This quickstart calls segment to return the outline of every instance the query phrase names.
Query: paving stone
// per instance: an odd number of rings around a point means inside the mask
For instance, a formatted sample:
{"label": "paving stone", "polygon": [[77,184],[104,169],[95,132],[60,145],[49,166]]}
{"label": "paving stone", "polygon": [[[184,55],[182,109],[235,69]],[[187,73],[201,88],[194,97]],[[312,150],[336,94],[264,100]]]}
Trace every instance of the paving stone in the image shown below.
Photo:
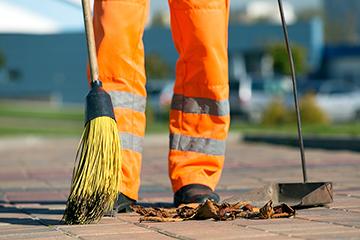
{"label": "paving stone", "polygon": [[240,238],[244,239],[256,237],[271,236],[277,236],[277,234],[274,234],[263,231],[252,229],[250,229],[225,222],[217,222],[208,220],[206,221],[191,221],[175,223],[171,224],[167,223],[143,223],[144,225],[155,228],[170,232],[180,236],[187,237],[195,239],[235,239]]}
{"label": "paving stone", "polygon": [[310,235],[306,236],[305,235],[306,239],[313,240],[356,240],[360,239],[360,237],[359,233],[353,232],[351,233],[332,233],[326,234],[326,233],[319,235]]}
{"label": "paving stone", "polygon": [[256,226],[258,225],[263,226],[261,225],[270,226],[274,226],[272,225],[280,226],[284,226],[286,227],[294,225],[301,225],[311,223],[307,220],[295,218],[288,218],[290,219],[285,218],[283,219],[267,219],[261,220],[241,219],[237,219],[233,221],[233,223],[238,225],[245,226]]}
{"label": "paving stone", "polygon": [[22,233],[16,234],[9,234],[5,235],[1,234],[0,236],[0,240],[22,240],[26,239],[37,240],[47,240],[62,239],[66,240],[68,239],[72,239],[72,238],[60,232],[56,231],[45,231],[43,232],[35,232],[20,234]]}
{"label": "paving stone", "polygon": [[279,231],[275,229],[271,232],[281,232],[282,234],[286,234],[290,236],[297,236],[316,235],[320,235],[328,233],[341,233],[352,232],[356,232],[360,233],[360,230],[355,229],[350,227],[346,227],[338,225],[328,225],[330,226],[314,227],[310,227],[307,229],[297,229],[283,230]]}
{"label": "paving stone", "polygon": [[120,214],[116,215],[116,218],[122,221],[133,223],[139,223],[139,220],[140,216],[135,213],[131,213],[127,214]]}
{"label": "paving stone", "polygon": [[[103,235],[101,237],[102,239],[111,240],[120,240],[120,239],[124,240],[128,239],[130,240],[134,239],[139,240],[150,240],[154,239],[159,240],[166,240],[175,239],[173,238],[160,233],[150,231],[148,232],[126,233],[119,234]],[[96,236],[82,236],[81,238],[85,240],[98,240],[99,238],[99,236],[98,236],[94,235]]]}
{"label": "paving stone", "polygon": [[[0,240],[7,239],[79,239],[161,239],[248,239],[266,240],[299,239],[359,239],[360,219],[360,153],[340,151],[307,150],[308,176],[313,181],[334,181],[334,203],[326,207],[299,210],[296,217],[288,219],[256,220],[240,219],[226,222],[204,221],[196,221],[176,223],[139,223],[139,216],[135,214],[119,214],[112,218],[104,218],[97,224],[82,226],[71,226],[59,224],[69,192],[70,181],[78,139],[21,139],[0,140],[0,154],[3,158],[0,162]],[[302,182],[300,161],[297,149],[263,144],[249,144],[239,143],[237,135],[230,134],[227,147],[225,164],[222,177],[217,189],[222,199],[247,189],[261,187],[270,182],[280,182],[287,181]],[[145,140],[142,176],[142,186],[139,199],[142,204],[155,207],[171,205],[173,198],[167,171],[168,135],[148,135]],[[3,235],[5,231],[12,234]]]}
{"label": "paving stone", "polygon": [[130,224],[114,220],[114,224],[101,224],[95,225],[97,224],[86,225],[74,226],[76,225],[70,226],[59,226],[59,229],[66,231],[77,236],[95,236],[93,235],[99,236],[113,234],[135,233],[138,233],[149,232],[150,230]]}
{"label": "paving stone", "polygon": [[10,192],[10,191],[5,193],[7,199],[11,202],[41,202],[52,201],[56,200],[57,201],[61,200],[65,201],[66,199],[62,194],[56,191],[16,191]]}
{"label": "paving stone", "polygon": [[25,227],[17,228],[8,228],[6,229],[0,228],[1,232],[1,235],[5,236],[6,235],[24,235],[33,233],[46,232],[50,232],[54,231],[52,230],[48,227],[40,225],[39,226],[35,226],[24,228]]}
{"label": "paving stone", "polygon": [[265,231],[277,232],[281,233],[290,232],[294,232],[307,230],[314,231],[312,230],[323,229],[327,229],[333,227],[333,225],[331,224],[322,223],[310,222],[306,221],[308,222],[301,224],[276,224],[278,225],[273,224],[255,225],[252,226],[257,229],[261,229]]}
{"label": "paving stone", "polygon": [[320,237],[324,238],[325,236],[332,237],[332,238],[336,237],[335,239],[340,236],[342,235],[345,236],[350,236],[353,238],[355,237],[360,238],[360,230],[358,229],[348,229],[335,228],[331,229],[327,229],[327,231],[315,231],[298,233],[294,233],[289,236],[291,236],[295,237],[312,238],[316,238]]}

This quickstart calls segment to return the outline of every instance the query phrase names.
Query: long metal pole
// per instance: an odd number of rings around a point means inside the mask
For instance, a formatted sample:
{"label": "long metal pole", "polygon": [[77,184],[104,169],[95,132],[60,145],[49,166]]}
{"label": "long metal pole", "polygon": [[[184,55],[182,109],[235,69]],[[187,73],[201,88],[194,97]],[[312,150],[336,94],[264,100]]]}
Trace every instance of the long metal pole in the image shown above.
{"label": "long metal pole", "polygon": [[305,158],[305,154],[302,133],[302,129],[300,111],[298,101],[297,87],[296,80],[296,76],[295,71],[294,62],[288,36],[287,26],[285,18],[282,4],[282,0],[278,0],[278,2],[281,18],[283,31],[284,33],[285,40],[288,56],[290,64],[291,71],[291,75],[293,87],[293,91],[297,120],[298,140],[300,149],[302,168],[303,176],[303,180],[305,184],[307,181],[306,165]]}

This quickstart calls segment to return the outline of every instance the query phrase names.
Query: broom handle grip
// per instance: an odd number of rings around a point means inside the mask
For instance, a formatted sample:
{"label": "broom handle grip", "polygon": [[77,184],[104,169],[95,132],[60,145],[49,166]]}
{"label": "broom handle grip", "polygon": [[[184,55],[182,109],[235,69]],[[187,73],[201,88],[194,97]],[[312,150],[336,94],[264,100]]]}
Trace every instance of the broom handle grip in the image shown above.
{"label": "broom handle grip", "polygon": [[280,13],[283,31],[289,60],[291,72],[291,76],[293,88],[294,102],[295,103],[296,115],[298,135],[298,140],[300,151],[302,168],[303,178],[304,183],[308,182],[307,181],[306,163],[305,158],[304,144],[303,142],[302,129],[300,112],[297,93],[296,75],[295,70],[293,57],[292,52],[290,46],[286,22],[283,9],[282,0],[278,0],[279,9]]}
{"label": "broom handle grip", "polygon": [[94,82],[99,81],[99,75],[97,59],[96,52],[95,40],[93,26],[91,9],[90,2],[89,0],[82,0],[82,5],[84,21],[86,36],[87,41],[87,45],[89,60],[91,81]]}

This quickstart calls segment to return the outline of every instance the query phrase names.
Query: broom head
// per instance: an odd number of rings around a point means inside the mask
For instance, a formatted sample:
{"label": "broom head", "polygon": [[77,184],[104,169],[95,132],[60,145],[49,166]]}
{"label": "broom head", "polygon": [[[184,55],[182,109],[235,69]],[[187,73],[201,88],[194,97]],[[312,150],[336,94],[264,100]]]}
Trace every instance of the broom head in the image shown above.
{"label": "broom head", "polygon": [[85,128],[77,151],[73,173],[70,193],[67,202],[63,218],[66,224],[86,224],[99,221],[106,211],[111,210],[117,197],[119,188],[121,171],[121,155],[120,142],[112,104],[109,94],[104,91],[100,81],[92,82],[91,89],[86,99],[86,119]]}

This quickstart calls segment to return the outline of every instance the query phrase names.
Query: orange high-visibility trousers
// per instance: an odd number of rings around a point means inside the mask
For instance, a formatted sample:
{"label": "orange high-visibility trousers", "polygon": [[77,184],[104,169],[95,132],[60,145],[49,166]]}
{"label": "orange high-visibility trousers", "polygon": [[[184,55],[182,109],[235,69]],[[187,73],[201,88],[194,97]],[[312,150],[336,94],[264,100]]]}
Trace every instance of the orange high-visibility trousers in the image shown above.
{"label": "orange high-visibility trousers", "polygon": [[[171,15],[171,27],[176,48],[179,53],[179,57],[176,68],[176,81],[170,114],[169,174],[174,192],[188,184],[197,183],[206,185],[214,189],[220,177],[224,159],[225,145],[230,119],[229,114],[228,91],[227,34],[229,10],[229,0],[169,0]],[[144,52],[142,38],[148,11],[148,0],[94,0],[94,27],[100,77],[106,90],[110,93],[113,103],[122,145],[122,152],[124,161],[122,165],[123,183],[119,191],[133,199],[138,199],[138,192],[140,183],[141,153],[146,121],[145,116],[146,94],[145,85]]]}

